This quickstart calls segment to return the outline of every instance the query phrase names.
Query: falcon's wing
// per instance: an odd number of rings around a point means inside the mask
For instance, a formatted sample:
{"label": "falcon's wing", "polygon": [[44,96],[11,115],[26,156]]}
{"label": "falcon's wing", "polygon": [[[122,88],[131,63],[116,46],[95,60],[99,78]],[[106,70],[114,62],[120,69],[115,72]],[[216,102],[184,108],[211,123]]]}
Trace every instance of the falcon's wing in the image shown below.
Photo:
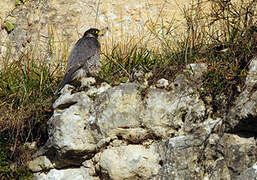
{"label": "falcon's wing", "polygon": [[66,70],[66,73],[71,68],[77,64],[85,64],[90,58],[90,57],[94,56],[99,53],[100,45],[97,39],[91,37],[87,37],[85,38],[81,38],[75,45],[71,52],[68,62]]}
{"label": "falcon's wing", "polygon": [[66,84],[72,81],[73,79],[73,75],[76,71],[82,67],[83,67],[83,64],[78,64],[76,65],[71,68],[70,69],[68,72],[66,72],[62,80],[58,86],[57,90],[56,91],[56,92],[60,92],[58,91],[61,90],[65,85]]}
{"label": "falcon's wing", "polygon": [[73,80],[74,76],[74,73],[79,69],[85,66],[85,63],[87,66],[88,61],[93,57],[97,56],[99,59],[99,55],[100,45],[97,39],[89,37],[85,38],[81,38],[75,45],[71,52],[68,62],[65,74],[60,84],[59,84],[56,92],[57,92],[63,88],[65,84],[69,83]]}

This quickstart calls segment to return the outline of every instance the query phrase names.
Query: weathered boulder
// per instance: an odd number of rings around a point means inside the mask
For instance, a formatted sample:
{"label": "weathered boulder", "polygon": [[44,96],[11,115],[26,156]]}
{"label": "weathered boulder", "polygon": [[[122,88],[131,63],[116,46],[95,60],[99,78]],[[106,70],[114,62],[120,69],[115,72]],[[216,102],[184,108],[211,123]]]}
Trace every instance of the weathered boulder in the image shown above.
{"label": "weathered boulder", "polygon": [[162,167],[157,177],[176,179],[213,179],[211,180],[225,179],[229,180],[234,178],[239,175],[242,171],[256,162],[257,150],[256,141],[252,138],[243,138],[236,135],[229,134],[225,134],[221,137],[217,134],[211,134],[211,137],[207,134],[200,134],[196,135],[179,136],[168,140],[164,143],[162,143],[158,146],[160,156],[161,154]]}
{"label": "weathered boulder", "polygon": [[56,109],[52,117],[48,122],[48,130],[49,138],[46,147],[50,150],[47,152],[55,154],[53,161],[54,160],[63,159],[64,161],[60,163],[60,166],[65,166],[66,163],[75,165],[79,165],[86,159],[80,157],[87,154],[86,158],[90,157],[90,154],[96,151],[98,140],[93,136],[94,128],[92,130],[88,127],[92,127],[94,123],[94,118],[91,114],[91,110],[93,106],[92,100],[83,92],[73,93],[75,94],[70,94],[71,90],[69,93],[63,94],[56,101],[53,106]]}
{"label": "weathered boulder", "polygon": [[165,179],[173,179],[177,180],[182,179],[202,179],[204,172],[204,168],[201,168],[201,163],[198,159],[201,157],[204,141],[206,137],[201,135],[197,136],[186,136],[182,135],[182,136],[175,137],[168,140],[164,143],[161,143],[159,147],[160,149],[160,153],[162,157],[162,167],[157,177]]}
{"label": "weathered boulder", "polygon": [[100,156],[99,166],[100,166],[101,173],[105,179],[109,178],[114,180],[125,179],[148,179],[157,175],[159,170],[161,167],[159,163],[160,159],[159,154],[155,152],[153,147],[147,148],[141,145],[129,145],[127,146],[123,146],[110,148],[103,151]]}

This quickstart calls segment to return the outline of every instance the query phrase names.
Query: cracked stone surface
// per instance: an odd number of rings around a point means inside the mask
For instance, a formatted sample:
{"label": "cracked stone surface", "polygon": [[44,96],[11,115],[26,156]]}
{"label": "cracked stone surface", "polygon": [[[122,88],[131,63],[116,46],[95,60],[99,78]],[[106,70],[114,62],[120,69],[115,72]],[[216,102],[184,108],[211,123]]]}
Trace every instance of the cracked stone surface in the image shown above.
{"label": "cracked stone surface", "polygon": [[145,179],[153,177],[157,175],[160,168],[159,161],[160,160],[159,155],[153,148],[146,148],[140,145],[130,145],[126,146],[115,147],[108,149],[104,150],[101,155],[99,165],[101,168],[101,173],[105,174],[111,178],[115,180],[124,179]]}
{"label": "cracked stone surface", "polygon": [[[141,86],[133,82],[121,84],[115,87],[111,87],[105,84],[98,87],[100,90],[92,96],[88,95],[89,90],[73,93],[72,86],[66,85],[60,96],[53,105],[54,113],[48,122],[49,139],[44,147],[39,150],[38,157],[46,156],[49,160],[48,162],[43,158],[36,158],[33,163],[36,178],[41,179],[53,177],[59,175],[67,179],[63,174],[74,172],[79,177],[86,179],[173,179],[207,179],[214,180],[223,179],[227,180],[242,176],[246,173],[251,175],[253,170],[245,171],[256,163],[257,152],[256,141],[254,137],[224,131],[226,117],[211,117],[212,110],[210,106],[205,104],[198,91],[201,83],[201,77],[207,68],[202,64],[193,64],[186,70],[192,73],[183,73],[178,75],[172,83],[174,85],[169,91],[162,88],[150,87],[146,91],[147,96],[141,97]],[[39,167],[46,167],[48,173],[43,173]],[[234,108],[239,106],[236,103]]]}

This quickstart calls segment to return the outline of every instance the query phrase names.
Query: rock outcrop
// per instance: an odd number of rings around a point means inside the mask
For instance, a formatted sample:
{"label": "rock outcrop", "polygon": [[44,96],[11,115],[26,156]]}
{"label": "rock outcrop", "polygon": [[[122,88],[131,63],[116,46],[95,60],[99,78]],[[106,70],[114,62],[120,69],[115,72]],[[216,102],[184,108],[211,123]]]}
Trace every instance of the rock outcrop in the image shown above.
{"label": "rock outcrop", "polygon": [[247,74],[245,85],[242,92],[236,100],[235,102],[235,106],[231,109],[229,113],[229,117],[227,122],[227,129],[233,131],[245,131],[249,133],[253,133],[256,134],[257,132],[257,79],[257,56],[252,59],[250,65],[249,63],[249,67],[248,76]]}
{"label": "rock outcrop", "polygon": [[[115,87],[111,87],[105,83],[97,86],[88,86],[85,91],[74,92],[74,87],[66,85],[60,96],[53,105],[54,113],[48,123],[49,138],[46,144],[35,154],[36,158],[28,164],[35,173],[35,179],[65,179],[69,178],[82,179],[156,179],[231,179],[255,176],[254,165],[257,160],[257,149],[255,136],[251,135],[246,136],[244,132],[237,133],[233,127],[239,127],[245,116],[240,116],[240,112],[247,111],[249,116],[256,117],[254,99],[248,99],[244,90],[238,98],[245,102],[252,101],[247,110],[235,111],[239,106],[238,99],[226,117],[214,117],[211,106],[205,104],[200,95],[202,75],[207,71],[207,66],[203,63],[188,65],[185,71],[177,76],[173,82],[167,85],[165,79],[165,86],[152,86],[146,89],[142,84],[134,82],[121,84]],[[257,59],[253,59],[246,83],[246,87],[254,86],[256,78],[253,74],[257,66]],[[229,130],[226,125],[229,118],[233,124]]]}

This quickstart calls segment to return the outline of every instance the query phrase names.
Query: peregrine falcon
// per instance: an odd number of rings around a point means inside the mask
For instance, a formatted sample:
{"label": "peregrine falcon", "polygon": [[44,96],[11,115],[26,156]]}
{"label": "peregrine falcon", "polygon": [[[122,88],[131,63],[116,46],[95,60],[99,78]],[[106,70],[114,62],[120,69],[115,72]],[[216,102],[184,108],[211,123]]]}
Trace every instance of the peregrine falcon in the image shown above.
{"label": "peregrine falcon", "polygon": [[78,40],[73,48],[69,57],[67,65],[65,74],[60,84],[58,85],[57,92],[63,88],[66,84],[71,82],[75,79],[79,79],[86,76],[91,75],[95,75],[98,73],[100,57],[100,43],[98,42],[98,38],[101,34],[101,31],[95,28],[91,28],[85,32],[82,38]]}

